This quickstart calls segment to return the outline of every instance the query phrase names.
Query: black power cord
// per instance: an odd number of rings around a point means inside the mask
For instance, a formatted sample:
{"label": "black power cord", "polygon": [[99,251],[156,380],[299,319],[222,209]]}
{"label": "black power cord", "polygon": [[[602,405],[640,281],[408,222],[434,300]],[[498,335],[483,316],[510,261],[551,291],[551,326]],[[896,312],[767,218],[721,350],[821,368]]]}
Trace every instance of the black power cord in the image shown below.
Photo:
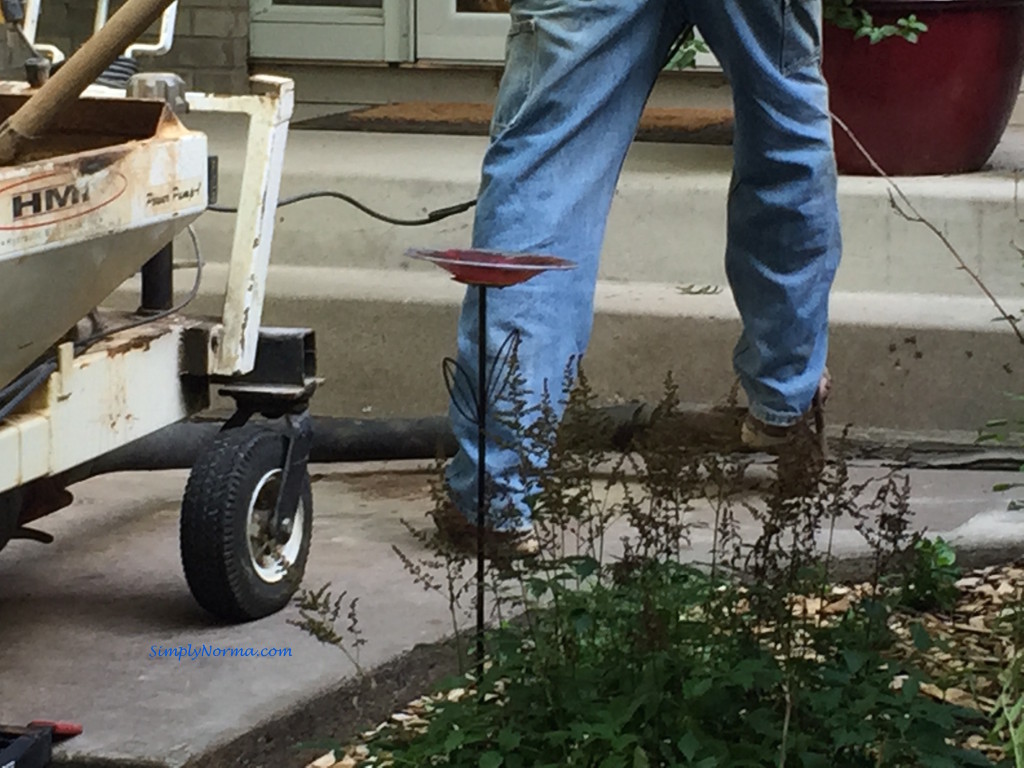
{"label": "black power cord", "polygon": [[[324,190],[304,193],[281,199],[276,207],[280,208],[315,199],[326,198],[337,199],[354,207],[363,213],[377,220],[396,226],[412,227],[429,225],[470,210],[476,206],[477,200],[473,200],[449,206],[428,212],[424,218],[416,219],[400,219],[378,212],[354,198],[341,192]],[[238,212],[238,208],[222,206],[210,206],[207,210],[217,213],[233,214]]]}

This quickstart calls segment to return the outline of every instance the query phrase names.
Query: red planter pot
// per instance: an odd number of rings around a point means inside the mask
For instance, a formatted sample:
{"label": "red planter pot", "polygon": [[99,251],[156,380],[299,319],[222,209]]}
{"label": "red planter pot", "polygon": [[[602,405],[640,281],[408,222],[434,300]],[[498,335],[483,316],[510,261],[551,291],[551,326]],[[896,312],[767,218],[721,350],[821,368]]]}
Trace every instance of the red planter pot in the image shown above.
{"label": "red planter pot", "polygon": [[[854,40],[852,32],[826,23],[824,42],[824,72],[829,85],[832,112],[843,120],[888,175],[928,175],[973,172],[984,167],[1005,131],[1018,97],[1024,72],[1024,0],[866,0],[860,4],[874,16],[877,23],[889,23],[913,13],[929,27],[916,44],[894,37],[873,45],[866,39]],[[839,172],[854,175],[875,175],[875,171],[837,124],[834,131]]]}

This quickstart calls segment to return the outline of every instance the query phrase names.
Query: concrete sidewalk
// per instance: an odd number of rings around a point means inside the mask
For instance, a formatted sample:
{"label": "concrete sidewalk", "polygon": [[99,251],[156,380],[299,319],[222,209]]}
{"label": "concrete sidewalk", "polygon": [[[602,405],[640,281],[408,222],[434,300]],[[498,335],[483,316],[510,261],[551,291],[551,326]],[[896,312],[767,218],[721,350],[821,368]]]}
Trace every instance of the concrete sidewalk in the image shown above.
{"label": "concrete sidewalk", "polygon": [[[230,627],[213,625],[194,605],[181,575],[177,546],[178,506],[185,479],[181,472],[100,477],[78,487],[76,505],[37,524],[58,537],[51,547],[16,541],[0,557],[0,722],[16,724],[39,718],[80,720],[86,732],[60,747],[58,764],[82,766],[108,760],[120,765],[208,766],[211,752],[232,743],[230,754],[265,754],[215,764],[286,768],[304,764],[294,746],[297,739],[347,737],[356,724],[332,713],[345,711],[353,703],[323,696],[353,679],[353,670],[337,650],[323,647],[286,622],[296,616],[292,609],[254,624]],[[361,662],[371,670],[418,645],[437,641],[452,632],[445,600],[414,585],[391,548],[395,544],[414,557],[422,552],[401,521],[424,526],[429,475],[415,464],[316,467],[314,541],[305,587],[317,588],[330,581],[334,592],[360,598],[360,621],[367,640]],[[990,491],[994,483],[1016,480],[1019,474],[911,472],[916,524],[951,540],[975,560],[1024,552],[1024,512],[1006,512],[1007,497]],[[291,656],[277,659],[208,658],[196,661],[148,658],[153,646],[174,647],[187,644],[291,649]],[[847,530],[836,538],[845,556],[864,554],[864,546]],[[710,543],[710,531],[695,530],[692,555],[700,560]],[[878,469],[867,465],[854,469],[857,479],[876,475]],[[291,712],[295,726],[275,731],[275,723]],[[696,511],[695,522],[708,522],[708,511]],[[274,733],[273,745],[252,746]]]}

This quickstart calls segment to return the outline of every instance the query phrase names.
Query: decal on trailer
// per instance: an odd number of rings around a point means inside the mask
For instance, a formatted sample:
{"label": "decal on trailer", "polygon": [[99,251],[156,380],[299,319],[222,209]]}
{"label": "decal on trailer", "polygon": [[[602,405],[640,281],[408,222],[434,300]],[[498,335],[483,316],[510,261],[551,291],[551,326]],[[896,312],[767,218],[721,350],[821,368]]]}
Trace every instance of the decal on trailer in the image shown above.
{"label": "decal on trailer", "polygon": [[0,189],[0,231],[12,231],[37,228],[69,222],[91,214],[111,204],[124,194],[128,186],[126,178],[115,170],[80,178],[68,172],[54,172],[28,178]]}
{"label": "decal on trailer", "polygon": [[160,209],[166,207],[177,207],[194,205],[203,200],[204,184],[202,180],[191,179],[150,188],[146,193],[146,207],[152,209]]}

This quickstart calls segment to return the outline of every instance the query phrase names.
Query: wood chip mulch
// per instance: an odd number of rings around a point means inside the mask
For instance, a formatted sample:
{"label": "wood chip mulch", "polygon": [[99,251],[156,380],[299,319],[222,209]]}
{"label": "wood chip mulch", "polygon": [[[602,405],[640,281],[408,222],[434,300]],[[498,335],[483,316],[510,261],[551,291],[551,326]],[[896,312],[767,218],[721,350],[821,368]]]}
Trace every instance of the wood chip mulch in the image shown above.
{"label": "wood chip mulch", "polygon": [[[992,713],[1002,690],[1001,676],[1013,659],[1024,650],[1015,646],[1012,620],[1016,612],[1024,610],[1024,561],[1013,564],[971,571],[956,583],[961,593],[955,609],[948,615],[906,612],[893,617],[892,627],[897,637],[897,653],[913,659],[935,682],[921,686],[921,694],[974,710],[986,717]],[[439,693],[418,698],[375,729],[364,733],[348,749],[329,752],[311,763],[306,768],[360,768],[371,765],[368,745],[384,730],[398,728],[413,734],[427,729],[431,713],[444,698],[456,701],[472,692],[468,689],[456,689],[446,693]],[[794,609],[805,615],[827,621],[834,620],[872,591],[871,585],[834,586],[828,596],[795,599]],[[911,627],[916,623],[924,627],[935,642],[932,648],[923,652],[917,650]],[[978,749],[994,760],[1004,757],[1000,748],[977,736],[970,739],[967,746]],[[897,687],[902,681],[897,679],[892,684]]]}

